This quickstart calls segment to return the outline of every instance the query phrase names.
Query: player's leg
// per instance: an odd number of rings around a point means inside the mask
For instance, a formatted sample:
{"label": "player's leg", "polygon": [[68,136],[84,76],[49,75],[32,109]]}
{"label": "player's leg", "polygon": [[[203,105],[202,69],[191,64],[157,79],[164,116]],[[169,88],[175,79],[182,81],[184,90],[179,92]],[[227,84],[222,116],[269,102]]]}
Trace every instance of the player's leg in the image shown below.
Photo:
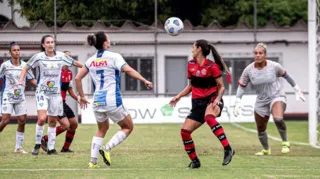
{"label": "player's leg", "polygon": [[38,155],[41,144],[42,134],[43,136],[44,127],[47,116],[48,103],[48,99],[46,96],[42,95],[36,95],[36,103],[37,107],[38,119],[36,126],[36,143],[33,150],[32,154],[34,155]]}
{"label": "player's leg", "polygon": [[[57,136],[62,133],[68,129],[70,125],[68,119],[65,115],[61,115],[63,116],[58,116],[58,121],[60,125],[56,127],[56,136]],[[41,147],[46,153],[47,151],[48,135],[46,135],[42,137],[41,143]]]}
{"label": "player's leg", "polygon": [[70,124],[68,128],[67,129],[65,140],[64,146],[62,147],[61,152],[73,152],[73,151],[69,149],[71,144],[74,138],[76,130],[78,126],[78,123],[75,117],[75,115],[71,108],[64,102],[64,112],[65,114],[68,119],[69,124]]}
{"label": "player's leg", "polygon": [[285,102],[280,100],[281,101],[276,101],[272,103],[271,111],[273,116],[274,121],[280,135],[282,140],[282,153],[285,154],[289,152],[290,152],[290,144],[288,141],[286,124],[283,118],[283,115],[286,107],[286,103]]}
{"label": "player's leg", "polygon": [[9,122],[10,120],[11,114],[13,111],[13,104],[7,103],[5,103],[1,105],[2,115],[2,119],[0,123],[0,134]]}
{"label": "player's leg", "polygon": [[17,117],[18,121],[18,125],[16,133],[16,141],[15,152],[17,153],[21,153],[25,154],[28,152],[25,152],[22,146],[23,141],[24,139],[24,135],[26,120],[27,109],[26,108],[25,101],[18,103],[13,105],[13,108]]}
{"label": "player's leg", "polygon": [[257,131],[258,133],[258,137],[263,148],[263,150],[255,154],[256,155],[260,156],[261,155],[270,155],[271,153],[271,151],[268,142],[268,136],[266,131],[267,127],[268,119],[269,121],[269,116],[264,116],[263,114],[259,114],[256,110],[254,113],[256,124]]}
{"label": "player's leg", "polygon": [[188,164],[188,168],[192,169],[199,168],[201,165],[200,161],[197,155],[195,148],[195,144],[192,138],[191,134],[198,128],[203,124],[204,120],[203,121],[203,116],[201,117],[197,111],[198,110],[193,110],[190,115],[186,118],[180,131],[181,137],[183,142],[184,148],[188,156],[191,161],[189,165]]}
{"label": "player's leg", "polygon": [[103,140],[109,128],[109,122],[107,116],[105,112],[98,112],[94,111],[94,114],[97,121],[98,129],[95,135],[92,139],[91,154],[91,159],[89,163],[89,168],[96,168],[100,167],[97,165],[97,160],[101,146],[103,145]]}
{"label": "player's leg", "polygon": [[223,128],[216,119],[216,117],[219,117],[223,108],[223,101],[221,101],[219,105],[213,106],[213,103],[211,103],[207,106],[205,114],[205,122],[207,123],[214,134],[219,140],[221,144],[224,148],[224,158],[222,164],[223,166],[227,165],[231,162],[232,158],[235,153],[235,152],[231,147],[228,140]]}

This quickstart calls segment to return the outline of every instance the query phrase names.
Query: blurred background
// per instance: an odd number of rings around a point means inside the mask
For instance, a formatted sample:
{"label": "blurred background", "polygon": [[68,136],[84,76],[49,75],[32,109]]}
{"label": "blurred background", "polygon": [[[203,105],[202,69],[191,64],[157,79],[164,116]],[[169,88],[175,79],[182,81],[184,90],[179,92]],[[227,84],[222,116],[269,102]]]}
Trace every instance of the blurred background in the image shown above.
{"label": "blurred background", "polygon": [[[104,0],[97,1],[78,0],[0,0],[0,64],[9,59],[8,46],[11,41],[15,41],[21,46],[21,58],[26,61],[34,54],[40,52],[40,40],[43,35],[50,34],[56,38],[56,50],[61,51],[69,50],[73,57],[83,63],[95,53],[95,49],[86,44],[86,35],[99,31],[104,31],[109,34],[112,44],[111,50],[119,53],[124,57],[128,64],[139,72],[147,79],[154,83],[154,88],[150,90],[146,89],[142,83],[122,73],[120,87],[125,99],[133,98],[133,107],[127,107],[139,115],[138,107],[145,110],[152,104],[158,103],[156,99],[165,98],[164,102],[180,92],[187,84],[187,75],[186,71],[187,61],[191,59],[191,51],[194,41],[198,39],[206,39],[216,46],[227,65],[231,68],[233,85],[226,84],[226,97],[230,97],[229,103],[225,112],[227,118],[233,103],[233,96],[236,92],[238,80],[244,68],[253,61],[253,48],[259,41],[267,44],[267,53],[268,59],[278,62],[291,74],[305,93],[308,99],[308,0],[201,0],[196,1],[184,0]],[[283,82],[283,90],[287,93],[288,103],[286,114],[287,119],[306,120],[308,116],[308,103],[297,103],[292,88],[287,82]],[[164,30],[163,23],[168,18],[174,16],[181,18],[184,23],[184,32],[177,37],[169,36]],[[29,118],[36,118],[36,111],[34,97],[35,88],[30,85],[27,89],[27,98]],[[84,82],[84,91],[90,97],[94,91],[90,77],[85,77]],[[250,98],[244,103],[249,106],[246,115],[253,121],[252,111],[254,102]],[[68,103],[81,115],[75,101],[69,99]],[[246,90],[246,94],[255,95],[255,90],[249,85]],[[188,99],[184,104],[186,108],[191,108]],[[152,109],[149,109],[151,120],[157,118],[152,116]],[[142,101],[148,98],[152,100],[146,104]],[[78,69],[72,69],[75,77]],[[231,96],[227,94],[230,88]]]}

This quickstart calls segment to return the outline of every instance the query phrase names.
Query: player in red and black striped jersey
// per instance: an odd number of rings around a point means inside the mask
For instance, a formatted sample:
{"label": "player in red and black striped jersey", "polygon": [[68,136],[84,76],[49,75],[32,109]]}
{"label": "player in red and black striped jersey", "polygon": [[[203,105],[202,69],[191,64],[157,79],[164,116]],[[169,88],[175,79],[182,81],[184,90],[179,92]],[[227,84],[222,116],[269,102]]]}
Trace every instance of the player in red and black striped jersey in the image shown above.
{"label": "player in red and black striped jersey", "polygon": [[[217,122],[216,117],[219,117],[223,108],[223,102],[222,97],[225,89],[221,73],[229,71],[228,69],[214,46],[206,40],[198,40],[194,43],[192,52],[193,60],[188,61],[188,74],[189,84],[176,96],[170,101],[170,106],[175,106],[181,97],[185,96],[192,92],[192,107],[191,112],[186,119],[181,130],[181,135],[184,145],[185,150],[191,160],[191,162],[188,167],[191,168],[200,168],[200,161],[196,153],[194,141],[192,140],[191,133],[201,126],[205,122],[208,124],[214,134],[220,141],[224,149],[224,159],[221,165],[226,165],[230,163],[235,152],[231,147],[221,125]],[[205,57],[211,52],[212,52],[215,62],[211,61]]]}
{"label": "player in red and black striped jersey", "polygon": [[[63,66],[61,73],[61,94],[63,102],[63,109],[64,111],[63,116],[59,116],[58,115],[59,119],[60,126],[56,127],[56,136],[57,136],[65,131],[67,131],[64,145],[61,150],[61,152],[73,152],[73,151],[69,149],[74,137],[78,123],[75,117],[75,115],[71,108],[70,108],[66,102],[66,96],[68,91],[70,95],[74,100],[78,101],[78,97],[74,91],[72,87],[72,72],[73,71],[69,70],[68,66]],[[48,136],[46,135],[42,137],[41,146],[44,151],[47,151],[47,146]],[[65,51],[64,53],[69,56],[71,57],[71,53],[69,51]]]}

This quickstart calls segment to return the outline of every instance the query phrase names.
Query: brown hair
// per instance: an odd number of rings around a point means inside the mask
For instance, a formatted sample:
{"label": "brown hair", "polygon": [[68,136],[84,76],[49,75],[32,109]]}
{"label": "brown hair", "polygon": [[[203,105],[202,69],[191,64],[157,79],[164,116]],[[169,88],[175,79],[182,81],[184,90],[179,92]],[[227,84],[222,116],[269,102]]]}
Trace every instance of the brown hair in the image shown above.
{"label": "brown hair", "polygon": [[103,49],[103,45],[106,40],[107,42],[107,37],[105,33],[103,31],[99,31],[99,32],[94,33],[96,34],[91,34],[87,36],[87,41],[90,46],[94,46],[97,50],[101,50]]}

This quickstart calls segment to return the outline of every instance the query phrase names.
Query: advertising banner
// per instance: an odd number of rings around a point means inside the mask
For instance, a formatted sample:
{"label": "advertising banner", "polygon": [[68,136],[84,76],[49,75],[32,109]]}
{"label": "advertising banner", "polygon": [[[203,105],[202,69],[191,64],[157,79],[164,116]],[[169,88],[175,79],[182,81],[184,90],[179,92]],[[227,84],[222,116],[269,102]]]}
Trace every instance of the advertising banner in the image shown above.
{"label": "advertising banner", "polygon": [[[183,123],[186,118],[190,112],[191,108],[191,97],[183,97],[174,108],[170,107],[168,103],[169,103],[172,98],[124,98],[123,101],[124,106],[128,111],[133,119],[134,123]],[[223,96],[224,106],[221,117],[216,119],[220,122],[254,122],[254,106],[256,95],[245,95],[242,99],[242,109],[239,116],[237,118],[233,116],[233,111],[235,96]],[[96,122],[91,106],[92,102],[91,98],[87,109],[81,110],[82,120],[82,124],[95,124]],[[109,123],[112,123],[111,119]],[[229,107],[230,102],[231,106]]]}

